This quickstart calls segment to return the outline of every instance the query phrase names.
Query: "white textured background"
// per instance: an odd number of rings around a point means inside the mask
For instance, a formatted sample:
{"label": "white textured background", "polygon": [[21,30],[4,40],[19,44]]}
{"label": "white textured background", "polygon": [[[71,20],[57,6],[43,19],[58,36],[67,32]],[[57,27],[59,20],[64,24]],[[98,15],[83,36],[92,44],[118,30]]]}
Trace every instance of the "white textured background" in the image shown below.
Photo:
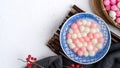
{"label": "white textured background", "polygon": [[86,11],[91,12],[89,1],[91,0],[0,0],[0,68],[24,68],[25,64],[26,63],[20,62],[22,61],[17,60],[18,58],[25,59],[25,57],[29,54],[30,54],[38,58],[39,59],[50,56],[55,55],[46,45],[47,42],[53,34],[57,29],[57,28],[63,20],[67,14],[73,4],[76,4],[81,8]]}

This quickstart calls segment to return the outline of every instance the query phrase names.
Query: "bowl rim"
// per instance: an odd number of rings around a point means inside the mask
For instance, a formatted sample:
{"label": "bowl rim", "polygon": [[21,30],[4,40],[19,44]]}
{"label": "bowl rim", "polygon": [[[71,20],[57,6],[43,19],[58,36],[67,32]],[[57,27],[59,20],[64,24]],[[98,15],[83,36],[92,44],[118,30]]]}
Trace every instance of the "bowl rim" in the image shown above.
{"label": "bowl rim", "polygon": [[[86,65],[95,63],[99,61],[104,58],[106,54],[107,54],[110,48],[111,44],[111,33],[109,28],[105,21],[100,17],[95,14],[88,12],[81,12],[83,13],[78,13],[72,16],[65,21],[60,31],[60,37],[59,35],[60,45],[61,47],[66,56],[73,61],[77,63]],[[61,39],[62,34],[61,33],[63,29],[63,28],[68,21],[74,17],[80,14],[90,14],[94,16],[95,16],[103,21],[107,28],[109,33],[109,40],[110,38],[109,42],[108,40],[109,44],[108,48],[104,55],[97,60],[93,62],[87,63],[83,63],[76,61],[68,56],[66,52],[64,50]]]}

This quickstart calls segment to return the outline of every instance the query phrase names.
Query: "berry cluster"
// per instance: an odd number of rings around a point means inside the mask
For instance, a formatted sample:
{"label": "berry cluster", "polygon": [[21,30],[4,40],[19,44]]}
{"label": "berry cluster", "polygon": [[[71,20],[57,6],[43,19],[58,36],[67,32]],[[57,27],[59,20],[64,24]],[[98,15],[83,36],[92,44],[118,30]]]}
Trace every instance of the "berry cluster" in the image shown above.
{"label": "berry cluster", "polygon": [[84,67],[79,65],[71,64],[71,68],[84,68]]}
{"label": "berry cluster", "polygon": [[26,57],[27,64],[27,68],[32,68],[32,64],[38,59],[34,57],[33,57],[30,55],[28,55],[27,59]]}

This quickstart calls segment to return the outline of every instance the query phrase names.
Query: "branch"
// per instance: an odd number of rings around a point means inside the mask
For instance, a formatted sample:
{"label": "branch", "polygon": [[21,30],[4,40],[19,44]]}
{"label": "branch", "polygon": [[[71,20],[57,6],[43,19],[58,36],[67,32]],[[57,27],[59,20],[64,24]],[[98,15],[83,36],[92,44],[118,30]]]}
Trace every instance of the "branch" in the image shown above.
{"label": "branch", "polygon": [[[40,68],[44,68],[44,67],[34,62],[32,63]],[[27,63],[27,61],[24,61],[23,59],[17,59],[23,62]],[[30,62],[32,61],[28,61],[29,62]]]}

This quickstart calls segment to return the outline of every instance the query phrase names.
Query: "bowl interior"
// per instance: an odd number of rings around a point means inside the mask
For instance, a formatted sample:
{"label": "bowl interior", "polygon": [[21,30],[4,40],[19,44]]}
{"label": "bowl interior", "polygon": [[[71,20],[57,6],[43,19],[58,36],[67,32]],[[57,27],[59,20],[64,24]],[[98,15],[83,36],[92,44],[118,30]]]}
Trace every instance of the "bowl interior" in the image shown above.
{"label": "bowl interior", "polygon": [[[60,43],[63,50],[66,55],[72,60],[80,64],[91,64],[96,62],[100,60],[105,56],[108,51],[110,47],[111,39],[110,31],[108,27],[104,21],[99,17],[93,14],[89,13],[81,13],[77,14],[71,17],[66,21],[62,27],[60,34]],[[79,56],[70,49],[66,41],[66,34],[67,34],[70,27],[72,23],[73,23],[78,20],[80,20],[81,19],[89,19],[96,22],[98,24],[99,28],[101,31],[103,35],[105,41],[104,42],[103,47],[104,45],[103,50],[102,48],[99,52],[98,51],[96,55],[92,57],[90,56],[86,57],[82,56]]]}

